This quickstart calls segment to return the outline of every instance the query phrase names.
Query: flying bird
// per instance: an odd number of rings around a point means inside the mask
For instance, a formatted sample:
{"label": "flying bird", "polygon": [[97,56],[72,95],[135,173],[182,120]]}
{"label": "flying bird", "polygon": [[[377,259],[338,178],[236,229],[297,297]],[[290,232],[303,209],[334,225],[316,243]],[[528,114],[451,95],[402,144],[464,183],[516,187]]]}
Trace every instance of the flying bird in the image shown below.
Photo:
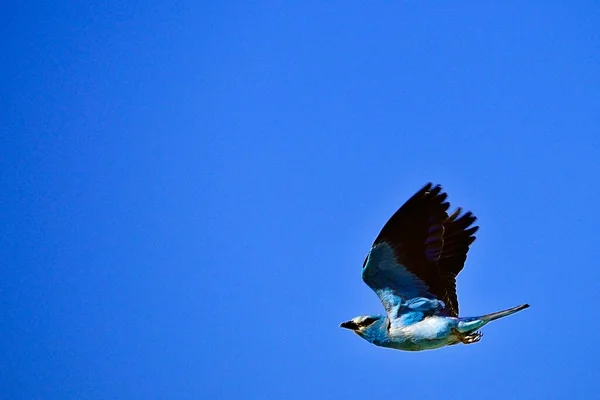
{"label": "flying bird", "polygon": [[479,329],[491,321],[507,316],[529,307],[525,304],[501,311],[477,317],[459,317],[459,309],[456,291],[456,277],[464,267],[469,247],[474,241],[478,226],[472,226],[477,219],[470,211],[463,213],[460,207],[448,215],[449,204],[441,186],[428,183],[399,208],[384,226],[374,242],[363,264],[362,273],[363,281],[378,295],[385,309],[385,315],[374,315],[360,316],[342,323],[341,327],[351,330],[374,345],[408,351],[429,350],[460,343],[469,344],[478,342],[483,337]]}

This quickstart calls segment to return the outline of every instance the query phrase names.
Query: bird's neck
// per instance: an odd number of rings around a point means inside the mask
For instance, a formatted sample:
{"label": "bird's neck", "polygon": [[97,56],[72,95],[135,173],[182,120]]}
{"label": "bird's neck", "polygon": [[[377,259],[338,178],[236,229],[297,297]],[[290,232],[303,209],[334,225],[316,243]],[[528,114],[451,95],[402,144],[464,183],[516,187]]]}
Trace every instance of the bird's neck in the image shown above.
{"label": "bird's neck", "polygon": [[383,345],[390,340],[387,330],[389,324],[389,320],[387,316],[381,318],[359,334],[362,338],[374,344],[379,345]]}

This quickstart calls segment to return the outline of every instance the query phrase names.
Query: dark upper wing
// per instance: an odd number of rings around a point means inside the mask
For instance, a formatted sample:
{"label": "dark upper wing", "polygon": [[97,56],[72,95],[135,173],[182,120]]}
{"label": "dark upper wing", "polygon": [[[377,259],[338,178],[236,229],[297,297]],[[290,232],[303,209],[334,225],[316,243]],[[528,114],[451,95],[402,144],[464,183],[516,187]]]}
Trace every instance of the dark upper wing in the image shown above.
{"label": "dark upper wing", "polygon": [[447,218],[444,224],[443,247],[437,265],[440,272],[441,284],[445,288],[446,294],[442,299],[446,304],[449,314],[453,316],[458,316],[459,312],[458,301],[456,291],[456,277],[463,268],[466,260],[469,247],[477,238],[473,235],[480,228],[477,226],[470,226],[475,222],[476,218],[470,211],[460,215],[462,209],[458,208],[452,215]]}
{"label": "dark upper wing", "polygon": [[[476,238],[472,235],[478,227],[468,228],[476,219],[470,212],[460,216],[460,208],[449,217],[446,210],[450,207],[446,201],[447,195],[440,187],[428,183],[405,203],[389,220],[384,226],[373,244],[374,249],[380,243],[386,243],[393,251],[396,264],[424,283],[430,293],[446,303],[446,314],[458,316],[458,305],[455,287],[455,277],[462,270],[469,246]],[[387,282],[391,281],[394,274],[381,269],[380,274],[387,275]],[[382,287],[374,287],[373,280],[364,281],[376,291],[380,291]],[[396,292],[400,288],[393,288]]]}

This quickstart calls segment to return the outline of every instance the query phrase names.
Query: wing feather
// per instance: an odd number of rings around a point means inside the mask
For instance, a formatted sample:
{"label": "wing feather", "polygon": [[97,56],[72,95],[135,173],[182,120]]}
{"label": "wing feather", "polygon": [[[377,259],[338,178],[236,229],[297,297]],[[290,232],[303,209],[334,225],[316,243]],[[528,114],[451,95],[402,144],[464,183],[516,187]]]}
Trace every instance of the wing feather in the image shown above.
{"label": "wing feather", "polygon": [[374,242],[370,253],[363,265],[363,280],[379,295],[388,313],[390,308],[411,298],[422,297],[433,301],[430,305],[435,306],[435,298],[445,302],[444,314],[458,316],[458,302],[456,294],[456,277],[463,267],[469,247],[475,239],[474,234],[479,227],[470,227],[477,218],[470,212],[462,213],[460,207],[449,216],[447,212],[450,206],[447,201],[447,194],[443,192],[441,186],[428,183],[400,207],[384,226]]}

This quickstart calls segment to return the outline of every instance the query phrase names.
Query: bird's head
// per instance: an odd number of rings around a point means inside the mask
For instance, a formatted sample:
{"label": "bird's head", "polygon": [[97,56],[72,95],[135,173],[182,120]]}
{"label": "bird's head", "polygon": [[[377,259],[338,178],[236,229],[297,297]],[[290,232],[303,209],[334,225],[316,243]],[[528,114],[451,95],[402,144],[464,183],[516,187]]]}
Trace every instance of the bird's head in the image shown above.
{"label": "bird's head", "polygon": [[374,329],[378,329],[384,316],[378,315],[367,315],[365,316],[360,316],[356,317],[351,320],[341,323],[340,327],[352,330],[356,333],[361,336],[365,336],[369,331]]}

